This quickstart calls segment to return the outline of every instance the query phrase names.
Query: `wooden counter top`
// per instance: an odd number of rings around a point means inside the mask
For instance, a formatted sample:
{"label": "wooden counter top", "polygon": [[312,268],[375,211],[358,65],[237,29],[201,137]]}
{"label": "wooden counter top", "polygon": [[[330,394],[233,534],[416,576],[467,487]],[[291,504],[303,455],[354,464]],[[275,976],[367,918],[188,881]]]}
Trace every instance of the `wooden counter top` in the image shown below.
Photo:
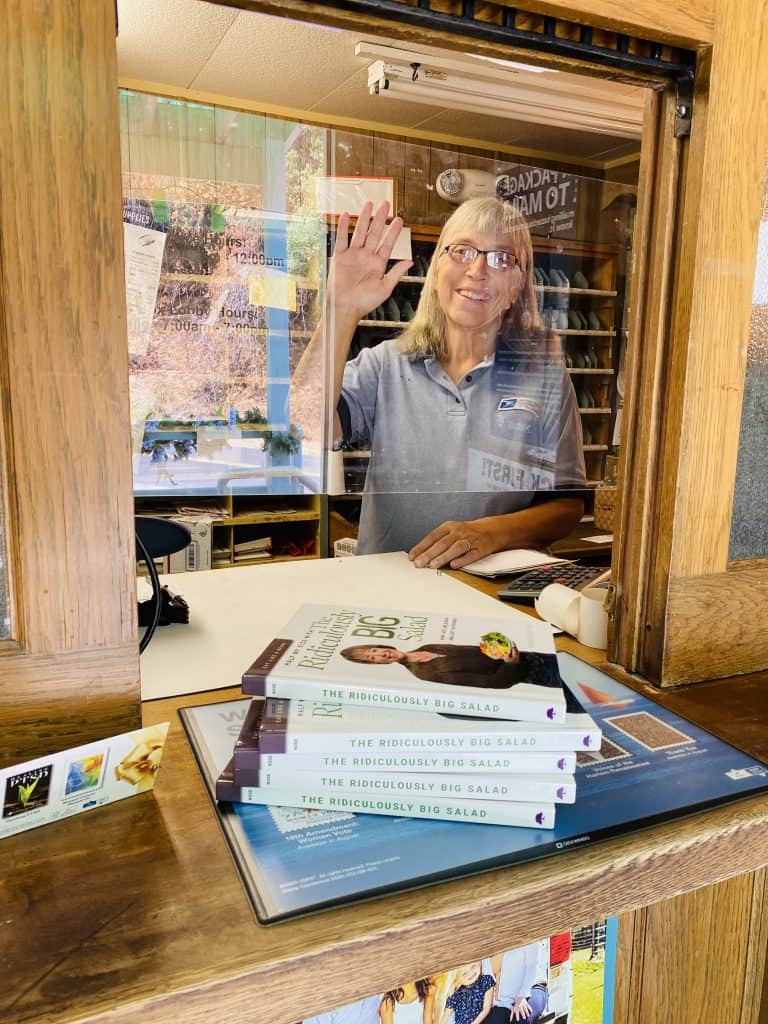
{"label": "wooden counter top", "polygon": [[253,916],[174,709],[179,705],[234,697],[236,689],[208,694],[145,703],[146,724],[171,719],[171,733],[154,795],[148,794],[5,840],[0,847],[0,904],[3,927],[1,1019],[4,1024],[116,1024],[144,1019],[163,1024],[228,1020],[232,1024],[286,1024],[414,977],[465,961],[469,951],[479,956],[753,870],[768,862],[768,798],[755,798],[556,857],[271,926],[260,926]]}
{"label": "wooden counter top", "polygon": [[[3,980],[0,1009],[2,1024],[129,1024],[143,1019],[158,1024],[287,1024],[405,981],[613,914],[625,912],[758,869],[768,862],[768,796],[750,799],[555,857],[264,927],[254,917],[176,713],[178,707],[240,696],[236,688],[144,703],[144,723],[172,722],[155,791],[5,840],[0,845],[0,900]],[[768,687],[764,676],[707,684],[654,696],[680,713],[767,760]],[[602,654],[562,637],[558,645],[603,668]],[[501,582],[472,581],[478,588],[494,595]],[[618,672],[617,677],[650,691]]]}

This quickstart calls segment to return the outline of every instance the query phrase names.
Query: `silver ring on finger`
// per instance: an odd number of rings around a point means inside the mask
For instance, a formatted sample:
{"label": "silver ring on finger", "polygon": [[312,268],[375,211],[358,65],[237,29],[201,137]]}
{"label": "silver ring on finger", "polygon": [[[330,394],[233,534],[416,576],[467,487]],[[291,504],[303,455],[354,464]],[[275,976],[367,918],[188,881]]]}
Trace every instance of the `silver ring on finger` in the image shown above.
{"label": "silver ring on finger", "polygon": [[462,551],[462,556],[467,554],[472,550],[472,546],[469,540],[465,539],[463,542],[465,546],[463,553]]}

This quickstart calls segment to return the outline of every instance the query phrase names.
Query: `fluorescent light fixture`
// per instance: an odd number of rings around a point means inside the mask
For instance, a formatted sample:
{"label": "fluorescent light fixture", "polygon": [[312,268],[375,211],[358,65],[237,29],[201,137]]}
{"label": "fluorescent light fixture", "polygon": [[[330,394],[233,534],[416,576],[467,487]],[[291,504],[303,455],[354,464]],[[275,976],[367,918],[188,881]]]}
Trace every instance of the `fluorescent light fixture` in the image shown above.
{"label": "fluorescent light fixture", "polygon": [[643,119],[643,90],[615,83],[563,73],[542,79],[531,69],[493,67],[466,59],[457,59],[361,42],[356,45],[356,56],[375,58],[368,70],[368,88],[371,95],[513,119],[520,121],[634,139],[640,139]]}
{"label": "fluorescent light fixture", "polygon": [[527,64],[479,54],[470,54],[471,59],[483,60],[509,69],[524,71],[536,74],[556,74],[560,72],[555,69],[543,68]]}

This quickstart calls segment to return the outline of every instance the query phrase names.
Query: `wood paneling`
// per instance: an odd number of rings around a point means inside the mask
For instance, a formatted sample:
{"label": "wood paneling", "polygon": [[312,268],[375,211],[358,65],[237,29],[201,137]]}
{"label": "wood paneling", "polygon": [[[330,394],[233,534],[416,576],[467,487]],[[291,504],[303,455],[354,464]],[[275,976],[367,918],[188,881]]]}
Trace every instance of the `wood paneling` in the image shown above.
{"label": "wood paneling", "polygon": [[[67,713],[60,730],[66,737],[78,729],[93,736],[115,712],[99,713],[112,685],[124,707],[118,719],[135,723],[138,694],[132,494],[122,239],[114,10],[113,0],[64,0],[52,5],[9,0],[0,7],[0,86],[5,112],[0,171],[0,333],[8,367],[8,458],[11,466],[17,638],[20,652],[0,662],[0,697],[13,692],[22,703],[11,731],[2,724],[2,750],[12,758],[17,736],[26,751],[29,737],[22,737],[25,700],[31,723],[49,697],[50,739],[53,743],[55,713]],[[73,686],[51,693],[57,654],[64,656],[70,678],[80,650],[89,652],[83,664],[79,709],[73,703]],[[93,649],[108,650],[98,685],[93,687]],[[15,681],[23,676],[27,688],[20,694]]]}
{"label": "wood paneling", "polygon": [[639,996],[642,985],[646,923],[646,911],[643,907],[630,914],[621,915],[619,922],[616,962],[617,966],[615,985],[613,1024],[633,1024],[642,1020]]}
{"label": "wood paneling", "polygon": [[668,1020],[705,1021],[712,1016],[714,1006],[718,1007],[717,1014],[740,1024],[751,1024],[757,1019],[760,991],[755,985],[755,977],[761,978],[765,959],[765,926],[762,913],[766,872],[762,870],[753,875],[747,875],[649,907],[646,913],[645,970],[639,1001],[643,1010],[638,1020],[652,1024]]}

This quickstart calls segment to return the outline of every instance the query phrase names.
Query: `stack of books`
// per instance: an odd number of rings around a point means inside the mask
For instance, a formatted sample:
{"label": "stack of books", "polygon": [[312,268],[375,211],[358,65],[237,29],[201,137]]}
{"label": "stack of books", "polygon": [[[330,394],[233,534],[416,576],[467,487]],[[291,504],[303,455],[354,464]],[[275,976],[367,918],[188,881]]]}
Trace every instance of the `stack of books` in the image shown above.
{"label": "stack of books", "polygon": [[230,761],[216,781],[217,799],[342,812],[365,813],[553,829],[557,803],[574,803],[576,752],[600,750],[601,732],[561,680],[550,626],[515,611],[496,619],[338,606],[304,605],[242,676],[243,693],[253,696]]}

